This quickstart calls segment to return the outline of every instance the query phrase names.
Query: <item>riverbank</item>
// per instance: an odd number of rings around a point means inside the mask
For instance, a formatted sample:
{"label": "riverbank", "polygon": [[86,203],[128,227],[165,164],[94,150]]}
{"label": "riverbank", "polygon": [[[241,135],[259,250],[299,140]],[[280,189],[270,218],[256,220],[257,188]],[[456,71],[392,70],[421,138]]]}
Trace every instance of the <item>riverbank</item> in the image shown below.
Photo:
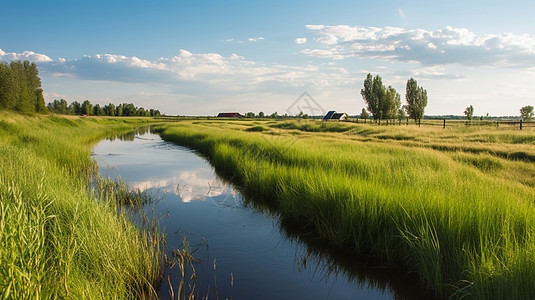
{"label": "riverbank", "polygon": [[118,214],[116,199],[111,191],[97,195],[90,193],[90,174],[93,167],[90,157],[90,147],[99,140],[114,133],[130,130],[152,120],[148,118],[91,118],[45,115],[25,116],[1,110],[0,119],[0,230],[0,292],[3,299],[50,299],[54,298],[91,299],[109,299],[156,298],[155,286],[161,274],[158,258],[148,234],[132,224],[131,220],[124,214]]}
{"label": "riverbank", "polygon": [[163,138],[197,150],[206,155],[218,171],[240,186],[243,192],[268,205],[280,213],[282,221],[297,225],[333,248],[341,249],[377,264],[403,272],[419,279],[421,290],[430,290],[442,297],[496,298],[532,298],[535,294],[535,262],[533,255],[535,249],[534,168],[532,163],[534,138],[530,132],[457,127],[453,128],[383,127],[372,125],[325,123],[310,121],[228,121],[185,121],[160,127],[159,131]]}

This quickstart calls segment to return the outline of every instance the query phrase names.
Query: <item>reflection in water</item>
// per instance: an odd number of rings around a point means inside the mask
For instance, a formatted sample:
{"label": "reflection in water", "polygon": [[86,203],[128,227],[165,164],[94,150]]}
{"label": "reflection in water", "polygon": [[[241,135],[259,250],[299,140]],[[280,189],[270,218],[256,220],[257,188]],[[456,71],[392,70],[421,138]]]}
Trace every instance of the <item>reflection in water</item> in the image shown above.
{"label": "reflection in water", "polygon": [[[186,236],[193,253],[201,262],[194,266],[198,277],[195,283],[200,298],[209,294],[238,299],[291,299],[295,298],[310,299],[405,299],[418,298],[395,283],[388,271],[378,268],[371,268],[355,261],[355,257],[330,252],[321,243],[310,238],[285,224],[281,225],[275,212],[249,199],[243,199],[240,193],[225,180],[216,175],[208,163],[193,151],[161,140],[159,136],[147,133],[140,137],[143,130],[131,135],[125,135],[103,141],[92,150],[98,162],[102,176],[123,177],[132,187],[150,192],[163,194],[153,208],[158,216],[162,216],[160,223],[165,228],[167,239],[166,254],[172,258],[173,249],[180,248]],[[159,294],[164,299],[170,299],[169,293],[170,287],[178,287],[180,275],[178,271],[167,267]],[[217,259],[217,272],[214,271],[214,259]],[[217,275],[217,291],[215,279]]]}
{"label": "reflection in water", "polygon": [[109,136],[109,137],[105,138],[110,141],[115,141],[116,139],[122,141],[134,141],[137,135],[139,139],[140,134],[141,135],[148,134],[150,131],[150,126],[143,126],[145,127],[140,127],[138,128],[134,131],[124,132]]}

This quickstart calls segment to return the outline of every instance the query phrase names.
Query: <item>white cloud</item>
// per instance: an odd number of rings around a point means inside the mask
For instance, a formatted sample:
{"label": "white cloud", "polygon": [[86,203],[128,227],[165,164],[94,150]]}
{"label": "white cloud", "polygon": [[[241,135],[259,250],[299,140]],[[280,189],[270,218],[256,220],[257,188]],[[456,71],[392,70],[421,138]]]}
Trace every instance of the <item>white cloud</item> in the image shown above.
{"label": "white cloud", "polygon": [[433,31],[418,29],[413,30],[391,27],[372,27],[340,25],[336,26],[314,25],[306,25],[308,29],[316,32],[319,36],[313,39],[321,45],[316,49],[308,49],[302,50],[303,54],[316,57],[338,59],[353,57],[370,58],[402,62],[416,62],[426,66],[456,64],[474,66],[505,67],[520,68],[535,68],[535,39],[527,34],[521,35],[515,35],[510,33],[477,35],[467,29],[448,27]]}
{"label": "white cloud", "polygon": [[39,65],[42,74],[53,77],[127,83],[136,83],[168,86],[181,92],[186,91],[200,93],[208,91],[234,92],[272,89],[275,86],[282,89],[307,86],[313,88],[317,88],[329,86],[333,87],[348,84],[352,79],[349,72],[327,67],[319,67],[311,65],[301,66],[277,65],[269,65],[249,60],[235,53],[229,56],[224,56],[218,53],[193,53],[181,48],[176,56],[165,58],[161,57],[155,61],[151,61],[138,58],[112,54],[97,54],[72,60],[61,59],[55,62],[43,63]]}
{"label": "white cloud", "polygon": [[260,37],[262,36],[258,37],[253,37],[248,39],[249,42],[255,42],[259,41],[264,40],[264,37]]}
{"label": "white cloud", "polygon": [[301,38],[297,38],[293,41],[297,44],[305,44],[307,42],[307,38],[303,38],[305,37]]}
{"label": "white cloud", "polygon": [[27,60],[35,62],[49,62],[53,61],[51,58],[43,54],[36,53],[32,51],[25,51],[21,53],[15,53],[13,52],[7,53],[0,49],[0,60],[4,61],[21,60]]}

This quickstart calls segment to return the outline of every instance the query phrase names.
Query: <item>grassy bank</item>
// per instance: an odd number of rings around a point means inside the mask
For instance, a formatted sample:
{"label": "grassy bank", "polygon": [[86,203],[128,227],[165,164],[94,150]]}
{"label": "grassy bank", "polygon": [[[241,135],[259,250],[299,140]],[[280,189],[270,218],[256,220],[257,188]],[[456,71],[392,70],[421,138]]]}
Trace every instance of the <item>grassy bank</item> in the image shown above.
{"label": "grassy bank", "polygon": [[276,209],[284,221],[295,224],[312,233],[332,247],[342,249],[362,258],[408,273],[418,278],[422,289],[431,290],[443,297],[465,297],[481,299],[535,298],[535,211],[533,203],[535,197],[533,132],[457,127],[445,128],[419,128],[415,126],[393,127],[350,124],[329,124],[310,121],[248,121],[185,121],[160,127],[163,138],[197,149],[208,157],[219,172],[225,174],[243,188],[244,192]]}
{"label": "grassy bank", "polygon": [[159,274],[158,259],[153,248],[154,244],[147,232],[142,232],[123,214],[119,214],[113,191],[109,189],[98,196],[89,192],[90,171],[92,167],[90,159],[90,146],[110,134],[139,126],[148,119],[120,119],[44,116],[27,117],[0,110],[0,296],[4,299],[47,299],[58,298],[81,299],[113,299],[156,297],[153,285],[157,282]]}

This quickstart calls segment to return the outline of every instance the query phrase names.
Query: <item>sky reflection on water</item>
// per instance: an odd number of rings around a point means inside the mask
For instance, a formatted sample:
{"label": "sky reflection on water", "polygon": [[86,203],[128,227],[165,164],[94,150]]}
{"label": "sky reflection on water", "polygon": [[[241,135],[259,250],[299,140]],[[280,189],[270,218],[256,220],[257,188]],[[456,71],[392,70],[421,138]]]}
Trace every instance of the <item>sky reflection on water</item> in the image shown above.
{"label": "sky reflection on water", "polygon": [[[350,277],[330,266],[321,255],[311,255],[309,248],[296,238],[289,238],[281,228],[277,218],[259,211],[245,204],[239,192],[231,186],[219,179],[208,162],[193,151],[164,141],[158,135],[148,134],[131,136],[126,139],[104,140],[95,147],[92,155],[98,162],[102,176],[119,177],[127,181],[130,187],[157,193],[159,200],[153,208],[167,234],[166,252],[170,257],[172,248],[179,248],[186,236],[195,257],[201,261],[195,266],[198,278],[196,288],[201,298],[209,294],[211,298],[216,298],[216,292],[220,298],[251,299],[390,299],[395,297],[384,283]],[[168,275],[176,293],[179,280],[179,271],[167,268],[159,295],[164,299],[170,299]],[[217,270],[214,275],[214,259]]]}

